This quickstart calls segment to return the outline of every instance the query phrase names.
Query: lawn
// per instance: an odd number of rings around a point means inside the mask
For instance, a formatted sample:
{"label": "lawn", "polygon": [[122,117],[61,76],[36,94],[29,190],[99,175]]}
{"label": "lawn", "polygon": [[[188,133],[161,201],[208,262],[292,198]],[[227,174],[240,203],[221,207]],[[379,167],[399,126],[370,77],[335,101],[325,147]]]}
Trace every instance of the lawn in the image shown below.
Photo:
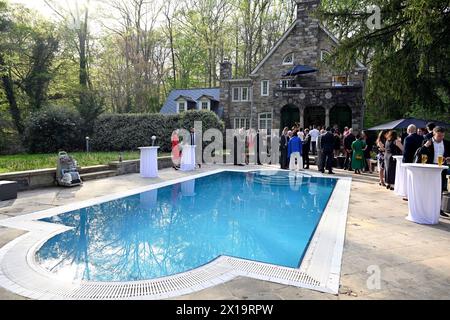
{"label": "lawn", "polygon": [[[57,154],[18,154],[16,155],[12,155],[0,156],[0,173],[4,173],[39,169],[56,168]],[[93,152],[89,153],[83,152],[76,153],[69,153],[77,161],[79,166],[85,167],[88,166],[108,164],[110,161],[119,161],[119,152]],[[123,152],[123,160],[131,160],[140,159],[139,151]]]}

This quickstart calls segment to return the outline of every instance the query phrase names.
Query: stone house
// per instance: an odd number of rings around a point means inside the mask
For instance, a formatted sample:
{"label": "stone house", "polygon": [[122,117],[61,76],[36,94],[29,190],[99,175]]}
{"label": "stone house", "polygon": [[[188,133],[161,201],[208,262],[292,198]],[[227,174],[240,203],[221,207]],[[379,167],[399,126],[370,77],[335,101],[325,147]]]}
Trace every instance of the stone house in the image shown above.
{"label": "stone house", "polygon": [[[356,60],[354,70],[344,74],[334,72],[326,63],[326,58],[338,44],[338,40],[311,14],[320,4],[320,0],[297,0],[297,19],[253,71],[247,79],[234,79],[232,73],[232,65],[228,60],[220,64],[220,88],[210,89],[219,92],[218,102],[217,112],[223,119],[227,128],[281,129],[299,123],[302,128],[315,125],[326,126],[337,126],[342,129],[346,126],[362,130],[364,114],[364,83],[368,69]],[[194,104],[195,98],[177,95],[177,104],[191,103],[192,108],[203,109],[201,104]],[[162,109],[162,113],[168,113],[167,105],[170,101]],[[174,99],[172,92],[170,99]]]}

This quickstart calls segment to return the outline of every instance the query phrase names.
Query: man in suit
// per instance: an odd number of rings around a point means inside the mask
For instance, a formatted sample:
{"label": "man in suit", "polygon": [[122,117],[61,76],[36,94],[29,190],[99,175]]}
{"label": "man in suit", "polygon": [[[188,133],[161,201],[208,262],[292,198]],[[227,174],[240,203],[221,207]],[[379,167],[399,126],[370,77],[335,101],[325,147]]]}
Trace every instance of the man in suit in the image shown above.
{"label": "man in suit", "polygon": [[334,157],[334,144],[335,142],[334,135],[331,128],[329,126],[326,130],[327,132],[321,136],[321,148],[323,152],[321,160],[322,164],[321,165],[321,172],[324,173],[326,167],[326,170],[327,168],[329,174],[334,174],[333,170],[332,169]]}
{"label": "man in suit", "polygon": [[415,125],[410,125],[407,130],[408,134],[408,135],[405,139],[404,146],[403,163],[413,163],[414,161],[414,157],[418,149],[422,147],[424,141],[423,136],[419,136],[417,133],[417,129]]}
{"label": "man in suit", "polygon": [[311,141],[311,137],[309,133],[309,129],[305,129],[305,138],[303,142],[302,154],[303,160],[303,168],[305,169],[309,169],[309,164],[310,166],[309,160],[309,156]]}
{"label": "man in suit", "polygon": [[[438,157],[443,157],[446,163],[450,164],[450,142],[445,140],[445,129],[441,127],[435,127],[433,131],[433,135],[432,139],[426,141],[422,148],[419,149],[418,153],[418,157],[417,161],[421,162],[422,155],[427,155],[428,160],[427,163],[430,164],[438,164]],[[445,192],[447,191],[447,170],[443,170],[442,175],[442,191]],[[441,211],[441,216],[448,218],[450,216]]]}

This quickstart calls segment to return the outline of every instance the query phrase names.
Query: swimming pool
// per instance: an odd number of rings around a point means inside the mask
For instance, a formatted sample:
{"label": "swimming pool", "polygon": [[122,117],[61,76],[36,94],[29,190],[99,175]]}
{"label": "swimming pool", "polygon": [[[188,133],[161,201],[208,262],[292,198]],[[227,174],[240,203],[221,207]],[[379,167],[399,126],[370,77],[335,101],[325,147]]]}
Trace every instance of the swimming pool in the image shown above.
{"label": "swimming pool", "polygon": [[[338,294],[351,185],[351,178],[326,176],[318,173],[295,173],[259,167],[236,169],[219,167],[181,175],[174,179],[146,180],[147,186],[82,201],[73,201],[69,204],[41,211],[0,220],[0,226],[28,231],[21,236],[0,248],[0,286],[14,293],[34,299],[92,299],[96,300],[137,299],[161,299],[180,296],[213,287],[239,277],[245,277],[334,294]],[[126,179],[143,181],[138,177],[130,176]]]}
{"label": "swimming pool", "polygon": [[43,219],[42,221],[60,224],[74,228],[49,239],[36,253],[36,260],[39,265],[58,277],[67,280],[81,280],[111,282],[136,281],[159,278],[192,270],[207,264],[220,256],[228,256],[298,269],[336,184],[336,179],[322,178],[280,171],[270,172],[223,172],[183,182]]}

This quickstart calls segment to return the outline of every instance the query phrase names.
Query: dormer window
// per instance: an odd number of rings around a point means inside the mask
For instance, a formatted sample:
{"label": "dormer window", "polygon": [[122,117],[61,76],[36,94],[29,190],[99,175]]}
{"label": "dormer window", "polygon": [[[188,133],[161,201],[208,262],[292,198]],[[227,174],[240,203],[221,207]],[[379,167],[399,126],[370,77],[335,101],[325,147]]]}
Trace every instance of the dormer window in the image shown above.
{"label": "dormer window", "polygon": [[290,53],[284,57],[283,61],[283,65],[293,65],[294,63],[294,53]]}
{"label": "dormer window", "polygon": [[182,113],[187,111],[187,102],[185,101],[179,101],[178,104],[178,113]]}

